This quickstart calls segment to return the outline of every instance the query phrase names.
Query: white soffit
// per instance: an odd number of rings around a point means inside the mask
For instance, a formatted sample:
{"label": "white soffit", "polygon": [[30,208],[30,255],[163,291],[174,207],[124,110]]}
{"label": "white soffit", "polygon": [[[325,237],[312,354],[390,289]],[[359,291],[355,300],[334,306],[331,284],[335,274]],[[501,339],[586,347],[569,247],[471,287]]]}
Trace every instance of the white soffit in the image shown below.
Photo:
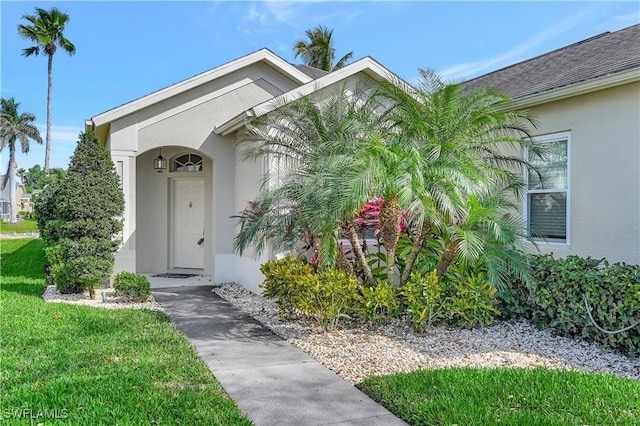
{"label": "white soffit", "polygon": [[91,122],[95,126],[100,126],[136,112],[142,109],[209,82],[256,63],[263,62],[300,84],[307,84],[313,79],[266,48],[255,52],[170,86],[95,116],[86,123]]}

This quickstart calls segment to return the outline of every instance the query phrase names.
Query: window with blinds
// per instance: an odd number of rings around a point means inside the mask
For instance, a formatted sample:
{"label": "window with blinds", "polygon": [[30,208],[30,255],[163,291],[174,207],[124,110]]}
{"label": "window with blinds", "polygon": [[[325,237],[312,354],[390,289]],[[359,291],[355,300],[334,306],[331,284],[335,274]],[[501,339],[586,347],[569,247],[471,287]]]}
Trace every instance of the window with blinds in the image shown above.
{"label": "window with blinds", "polygon": [[529,236],[551,242],[566,243],[568,239],[568,219],[569,165],[569,138],[568,134],[563,134],[534,139],[540,149],[539,153],[527,153],[527,161],[534,167],[527,172],[527,186],[526,211]]}

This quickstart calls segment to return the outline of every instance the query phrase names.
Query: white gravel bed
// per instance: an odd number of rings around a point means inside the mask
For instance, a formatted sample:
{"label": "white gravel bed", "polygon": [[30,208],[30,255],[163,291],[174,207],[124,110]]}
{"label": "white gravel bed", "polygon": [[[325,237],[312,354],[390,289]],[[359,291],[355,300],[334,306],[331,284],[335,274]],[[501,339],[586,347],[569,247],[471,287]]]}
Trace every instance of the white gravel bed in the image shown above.
{"label": "white gravel bed", "polygon": [[277,305],[271,300],[251,292],[236,284],[224,284],[213,291],[272,330],[278,335],[311,355],[321,363],[352,383],[357,383],[371,375],[382,375],[419,369],[457,367],[465,366],[481,368],[531,368],[535,367],[556,368],[615,374],[619,376],[640,380],[640,359],[630,359],[612,351],[605,350],[594,344],[553,335],[549,330],[538,331],[526,321],[503,321],[489,327],[470,330],[443,326],[433,327],[424,334],[413,333],[408,324],[399,321],[377,328],[351,322],[339,330],[326,332],[304,319],[284,320],[279,315]]}
{"label": "white gravel bed", "polygon": [[[55,286],[48,286],[42,296],[43,300],[47,302],[81,305],[111,309],[123,309],[127,308],[142,309],[148,309],[162,311],[161,307],[155,300],[151,294],[149,298],[146,302],[133,302],[121,299],[116,296],[112,288],[100,289],[95,290],[95,299],[90,298],[88,290],[80,294],[63,294],[59,292]],[[105,301],[102,300],[102,292],[105,292]]]}

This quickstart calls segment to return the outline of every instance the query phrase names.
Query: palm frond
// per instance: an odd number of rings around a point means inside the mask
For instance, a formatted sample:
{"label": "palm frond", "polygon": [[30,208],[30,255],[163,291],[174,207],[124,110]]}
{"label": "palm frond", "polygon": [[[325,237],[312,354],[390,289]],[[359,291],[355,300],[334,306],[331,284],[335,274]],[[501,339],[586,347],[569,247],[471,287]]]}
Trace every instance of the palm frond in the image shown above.
{"label": "palm frond", "polygon": [[43,143],[38,129],[34,124],[36,118],[33,114],[26,112],[19,114],[19,107],[20,103],[16,102],[14,98],[0,98],[0,151],[7,146],[14,152],[16,141],[20,141],[22,153],[27,153],[29,150],[29,141],[32,140],[38,143]]}
{"label": "palm frond", "polygon": [[36,7],[34,15],[25,14],[22,18],[28,24],[19,24],[17,28],[20,35],[34,43],[34,46],[23,49],[23,56],[39,55],[41,49],[49,55],[53,55],[55,50],[57,44],[70,55],[75,54],[75,47],[72,42],[65,38],[64,33],[65,26],[69,19],[69,15],[60,11],[57,7],[53,7],[49,10]]}
{"label": "palm frond", "polygon": [[335,49],[333,46],[333,31],[321,25],[305,31],[307,40],[297,40],[294,44],[294,58],[300,56],[305,64],[322,70],[329,71],[341,68],[352,58],[354,52],[349,52],[334,64],[335,58]]}

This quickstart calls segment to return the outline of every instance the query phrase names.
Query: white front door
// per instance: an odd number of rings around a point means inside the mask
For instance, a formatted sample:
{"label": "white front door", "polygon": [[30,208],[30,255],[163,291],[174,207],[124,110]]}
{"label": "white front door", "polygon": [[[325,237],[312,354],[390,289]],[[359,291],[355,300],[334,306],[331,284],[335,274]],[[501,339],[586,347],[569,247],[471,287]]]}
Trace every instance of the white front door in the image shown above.
{"label": "white front door", "polygon": [[204,247],[207,242],[204,239],[204,181],[200,179],[173,179],[172,184],[173,214],[172,263],[172,268],[204,268]]}

